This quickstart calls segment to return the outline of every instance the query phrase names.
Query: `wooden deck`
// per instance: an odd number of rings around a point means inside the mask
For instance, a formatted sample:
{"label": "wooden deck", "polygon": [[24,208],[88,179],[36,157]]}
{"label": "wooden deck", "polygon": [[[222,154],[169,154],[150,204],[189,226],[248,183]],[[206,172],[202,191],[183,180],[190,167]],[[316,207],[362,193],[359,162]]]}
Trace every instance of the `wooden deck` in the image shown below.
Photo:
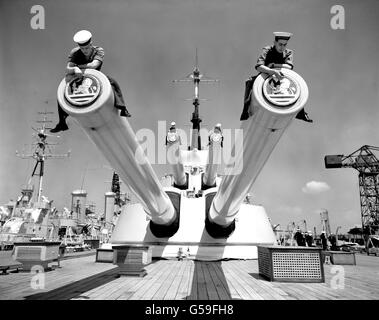
{"label": "wooden deck", "polygon": [[[61,261],[61,267],[43,274],[45,289],[33,289],[31,283],[35,274],[21,272],[0,276],[0,300],[14,299],[49,300],[154,300],[307,300],[379,300],[379,257],[369,256],[357,254],[357,266],[347,265],[343,266],[325,265],[325,283],[296,283],[270,282],[259,276],[257,260],[234,260],[214,262],[202,262],[191,260],[178,261],[174,260],[157,260],[146,267],[147,273],[146,277],[117,277],[117,266],[106,263],[96,263],[94,255]],[[334,280],[336,276],[344,282]]]}

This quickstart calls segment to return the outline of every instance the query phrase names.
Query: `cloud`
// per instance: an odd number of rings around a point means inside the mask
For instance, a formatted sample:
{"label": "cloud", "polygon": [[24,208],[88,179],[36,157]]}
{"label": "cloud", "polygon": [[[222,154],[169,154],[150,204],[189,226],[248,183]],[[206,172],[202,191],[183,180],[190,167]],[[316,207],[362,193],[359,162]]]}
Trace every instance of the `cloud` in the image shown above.
{"label": "cloud", "polygon": [[325,192],[331,189],[329,185],[325,182],[315,181],[311,181],[306,183],[305,187],[301,188],[304,193],[311,194],[318,194],[322,192]]}

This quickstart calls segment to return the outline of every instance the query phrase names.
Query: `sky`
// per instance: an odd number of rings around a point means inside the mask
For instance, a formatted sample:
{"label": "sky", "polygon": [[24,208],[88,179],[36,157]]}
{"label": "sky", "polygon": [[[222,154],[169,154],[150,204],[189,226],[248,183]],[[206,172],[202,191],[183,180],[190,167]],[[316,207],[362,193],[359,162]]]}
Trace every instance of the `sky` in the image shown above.
{"label": "sky", "polygon": [[[308,228],[321,230],[320,210],[328,209],[332,231],[341,226],[340,232],[347,232],[352,226],[361,224],[358,175],[353,169],[324,169],[324,156],[328,154],[349,154],[364,145],[379,146],[377,127],[379,116],[379,70],[378,61],[379,2],[375,0],[312,1],[308,0],[138,0],[56,1],[0,0],[0,205],[19,196],[21,187],[29,180],[35,161],[17,158],[14,151],[21,151],[33,141],[31,128],[39,118],[38,111],[52,111],[53,126],[57,121],[56,90],[63,76],[68,53],[75,45],[72,38],[76,30],[87,29],[92,32],[94,44],[105,48],[105,58],[102,71],[117,79],[123,91],[131,117],[130,122],[135,132],[147,127],[157,133],[158,121],[177,122],[177,127],[189,131],[193,105],[184,99],[193,98],[193,86],[173,84],[172,80],[183,77],[193,70],[195,59],[195,49],[198,48],[199,66],[202,73],[220,80],[217,85],[200,85],[200,98],[209,99],[200,104],[202,127],[210,129],[219,121],[224,128],[239,129],[245,79],[255,74],[254,65],[262,47],[273,44],[273,31],[288,31],[294,34],[287,47],[294,50],[295,69],[307,82],[310,93],[306,108],[314,124],[294,120],[281,138],[251,190],[255,204],[263,205],[272,222],[286,228],[288,223],[306,220]],[[99,212],[104,211],[104,193],[110,190],[112,172],[105,159],[75,122],[69,117],[68,124],[71,129],[60,134],[60,138],[48,141],[60,143],[54,147],[54,153],[64,153],[71,149],[71,158],[47,161],[43,185],[44,195],[53,200],[56,208],[70,207],[72,190],[84,188],[88,193],[88,202],[94,202]],[[44,8],[44,29],[33,29],[31,7],[38,4]],[[331,10],[336,4],[344,8],[344,29],[334,29],[331,23],[336,12]],[[153,167],[158,176],[171,172],[167,165],[154,164]]]}

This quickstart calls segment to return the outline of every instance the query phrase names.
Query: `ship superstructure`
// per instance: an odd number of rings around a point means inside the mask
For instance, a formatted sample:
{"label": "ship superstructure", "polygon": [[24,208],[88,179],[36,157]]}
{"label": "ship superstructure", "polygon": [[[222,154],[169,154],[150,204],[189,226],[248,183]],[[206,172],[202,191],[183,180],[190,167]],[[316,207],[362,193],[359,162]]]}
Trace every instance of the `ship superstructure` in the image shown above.
{"label": "ship superstructure", "polygon": [[43,179],[45,172],[45,161],[54,158],[64,158],[69,156],[70,152],[63,154],[54,154],[52,148],[55,144],[48,141],[49,137],[59,138],[59,136],[54,136],[45,132],[49,129],[48,125],[49,121],[46,116],[51,112],[38,112],[44,119],[36,121],[41,125],[36,128],[32,127],[34,132],[33,136],[35,141],[31,144],[31,152],[24,152],[20,153],[16,150],[16,155],[23,159],[34,159],[35,162],[32,173],[26,185],[22,187],[21,192],[16,201],[12,201],[7,207],[8,211],[8,217],[1,229],[0,238],[1,247],[10,246],[15,242],[20,242],[29,241],[33,238],[37,238],[48,239],[57,236],[59,225],[57,211],[53,205],[53,201],[48,199],[43,193]]}

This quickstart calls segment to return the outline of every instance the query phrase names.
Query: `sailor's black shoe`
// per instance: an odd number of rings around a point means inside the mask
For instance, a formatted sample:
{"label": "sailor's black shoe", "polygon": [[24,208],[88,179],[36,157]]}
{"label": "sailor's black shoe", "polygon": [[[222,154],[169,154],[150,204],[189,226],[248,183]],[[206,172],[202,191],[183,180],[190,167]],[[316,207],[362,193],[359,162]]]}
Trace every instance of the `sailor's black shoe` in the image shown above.
{"label": "sailor's black shoe", "polygon": [[313,120],[309,118],[308,114],[305,112],[304,113],[304,118],[301,120],[307,121],[305,122],[313,123]]}
{"label": "sailor's black shoe", "polygon": [[121,110],[120,115],[120,116],[125,117],[131,117],[131,114],[125,109],[123,110]]}
{"label": "sailor's black shoe", "polygon": [[248,112],[243,112],[240,117],[240,121],[242,121],[247,120],[250,116]]}
{"label": "sailor's black shoe", "polygon": [[243,110],[240,117],[240,121],[246,120],[250,117],[249,112],[250,105],[251,103],[251,99],[245,99],[244,103]]}
{"label": "sailor's black shoe", "polygon": [[303,110],[305,109],[303,109],[296,115],[295,119],[296,118],[300,120],[302,120],[306,122],[313,123],[313,120],[309,118],[308,114]]}
{"label": "sailor's black shoe", "polygon": [[65,122],[63,123],[59,122],[56,126],[56,127],[50,130],[51,133],[56,133],[61,131],[65,131],[69,129],[66,123]]}

